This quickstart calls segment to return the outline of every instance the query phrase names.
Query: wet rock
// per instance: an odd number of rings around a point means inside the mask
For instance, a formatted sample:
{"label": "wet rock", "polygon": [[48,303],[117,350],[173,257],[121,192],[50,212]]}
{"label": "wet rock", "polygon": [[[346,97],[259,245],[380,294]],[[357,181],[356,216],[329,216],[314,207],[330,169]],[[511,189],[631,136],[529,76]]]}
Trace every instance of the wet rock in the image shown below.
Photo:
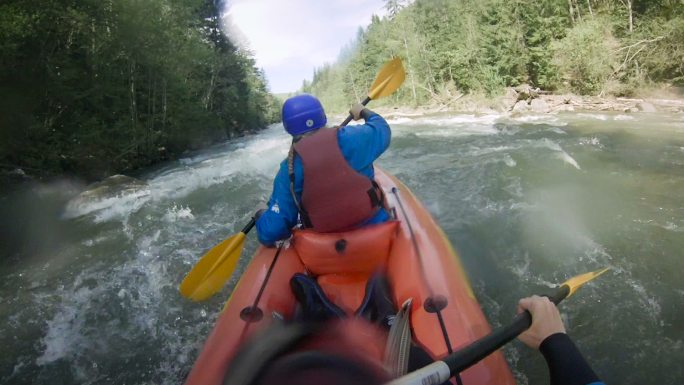
{"label": "wet rock", "polygon": [[533,99],[531,102],[529,107],[530,107],[533,112],[540,113],[546,113],[550,111],[550,107],[547,102],[542,99]]}
{"label": "wet rock", "polygon": [[566,112],[571,112],[575,111],[575,107],[573,105],[567,104],[564,104],[560,105],[554,109],[555,111]]}
{"label": "wet rock", "polygon": [[138,179],[123,175],[115,175],[96,183],[87,186],[85,190],[68,202],[62,216],[65,218],[74,218],[107,208],[112,204],[112,200],[121,197],[130,197],[130,199],[138,199],[146,197],[150,194],[147,182]]}
{"label": "wet rock", "polygon": [[527,84],[523,84],[514,88],[514,91],[517,92],[517,100],[529,100],[539,97],[540,88],[534,88]]}
{"label": "wet rock", "polygon": [[518,94],[515,90],[515,89],[508,87],[510,88],[506,88],[506,92],[504,96],[502,101],[505,106],[514,106],[515,103],[519,100],[518,98]]}
{"label": "wet rock", "polygon": [[97,182],[87,186],[85,192],[93,194],[108,193],[116,192],[117,190],[148,186],[147,183],[141,180],[127,176],[118,174],[109,177],[99,182]]}
{"label": "wet rock", "polygon": [[27,177],[27,175],[24,171],[24,170],[20,168],[17,168],[9,172],[9,175],[11,175],[19,177]]}
{"label": "wet rock", "polygon": [[637,104],[637,108],[642,112],[646,112],[651,113],[658,112],[658,111],[654,105],[650,103],[646,102],[641,102]]}
{"label": "wet rock", "polygon": [[526,112],[530,109],[528,104],[526,101],[520,100],[522,101],[519,101],[513,106],[512,111],[517,112]]}

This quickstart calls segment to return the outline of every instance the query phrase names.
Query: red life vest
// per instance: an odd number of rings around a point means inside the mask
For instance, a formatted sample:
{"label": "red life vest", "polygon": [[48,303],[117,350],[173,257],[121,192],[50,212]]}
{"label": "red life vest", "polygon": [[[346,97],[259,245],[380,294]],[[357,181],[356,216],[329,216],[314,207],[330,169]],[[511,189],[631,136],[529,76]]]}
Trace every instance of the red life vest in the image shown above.
{"label": "red life vest", "polygon": [[[305,226],[319,232],[332,232],[348,230],[357,227],[372,217],[381,208],[382,198],[382,193],[376,182],[353,169],[346,160],[339,146],[336,128],[323,128],[312,134],[303,138],[294,145],[294,151],[302,158],[304,179],[300,212]],[[291,174],[291,183],[294,183],[294,176]]]}

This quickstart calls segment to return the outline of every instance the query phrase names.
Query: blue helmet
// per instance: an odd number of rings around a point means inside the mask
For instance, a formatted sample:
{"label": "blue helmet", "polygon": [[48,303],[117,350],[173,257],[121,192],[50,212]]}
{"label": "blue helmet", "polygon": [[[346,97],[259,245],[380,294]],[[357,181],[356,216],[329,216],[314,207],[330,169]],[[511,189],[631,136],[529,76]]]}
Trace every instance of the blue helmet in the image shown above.
{"label": "blue helmet", "polygon": [[309,94],[302,94],[290,98],[285,101],[282,108],[282,120],[286,131],[293,136],[300,135],[323,127],[328,122],[322,105],[318,99]]}

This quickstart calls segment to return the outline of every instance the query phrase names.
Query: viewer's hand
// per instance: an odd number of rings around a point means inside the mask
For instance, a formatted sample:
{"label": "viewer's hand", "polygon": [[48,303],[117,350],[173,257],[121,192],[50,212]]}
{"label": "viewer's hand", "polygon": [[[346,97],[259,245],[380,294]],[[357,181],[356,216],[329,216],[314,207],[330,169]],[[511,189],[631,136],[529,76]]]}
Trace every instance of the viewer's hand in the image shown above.
{"label": "viewer's hand", "polygon": [[350,111],[349,111],[352,116],[353,120],[357,121],[357,120],[361,119],[362,115],[362,111],[366,108],[363,104],[359,103],[352,107]]}
{"label": "viewer's hand", "polygon": [[538,349],[541,343],[548,337],[554,334],[566,332],[557,307],[546,297],[535,296],[521,299],[518,305],[518,313],[528,310],[532,316],[532,325],[528,330],[518,336],[521,341],[531,348]]}

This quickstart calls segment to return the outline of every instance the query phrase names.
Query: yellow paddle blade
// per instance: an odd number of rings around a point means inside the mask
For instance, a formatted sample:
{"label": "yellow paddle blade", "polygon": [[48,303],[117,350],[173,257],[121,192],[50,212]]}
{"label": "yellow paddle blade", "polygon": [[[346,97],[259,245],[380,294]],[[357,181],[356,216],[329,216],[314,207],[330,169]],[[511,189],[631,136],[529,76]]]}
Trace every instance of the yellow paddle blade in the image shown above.
{"label": "yellow paddle blade", "polygon": [[368,97],[373,100],[381,98],[389,95],[396,91],[401,86],[405,79],[405,72],[402,61],[398,58],[394,58],[383,65],[373,83],[368,94]]}
{"label": "yellow paddle blade", "polygon": [[230,277],[235,269],[241,253],[245,239],[245,233],[240,232],[217,245],[204,255],[183,280],[180,286],[180,291],[182,295],[195,301],[202,301],[219,291]]}
{"label": "yellow paddle blade", "polygon": [[566,285],[569,287],[570,291],[566,298],[572,296],[581,286],[590,281],[596,278],[602,274],[609,270],[609,268],[605,268],[600,270],[599,270],[579,275],[571,278],[565,282],[560,286]]}

